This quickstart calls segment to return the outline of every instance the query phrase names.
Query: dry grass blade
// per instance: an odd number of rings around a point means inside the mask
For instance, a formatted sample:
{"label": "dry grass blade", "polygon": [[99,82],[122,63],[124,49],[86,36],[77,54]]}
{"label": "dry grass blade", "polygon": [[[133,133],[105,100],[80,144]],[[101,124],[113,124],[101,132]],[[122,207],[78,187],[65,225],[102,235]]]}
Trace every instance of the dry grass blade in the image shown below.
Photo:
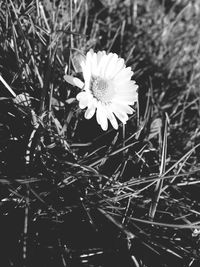
{"label": "dry grass blade", "polygon": [[195,222],[190,224],[170,224],[153,221],[150,221],[137,218],[132,218],[134,217],[130,218],[131,219],[134,221],[140,222],[146,224],[156,225],[162,227],[166,227],[176,229],[200,229],[200,221]]}
{"label": "dry grass blade", "polygon": [[132,233],[123,225],[115,219],[108,213],[104,210],[100,208],[97,209],[109,220],[121,230],[123,234],[124,233],[126,235],[127,239],[131,239],[135,238],[135,235]]}
{"label": "dry grass blade", "polygon": [[23,249],[23,254],[24,266],[26,266],[27,256],[27,249],[28,243],[27,245],[28,235],[28,230],[29,214],[29,189],[27,184],[27,191],[26,193],[27,195],[25,199],[26,204],[25,208],[24,221],[24,232]]}
{"label": "dry grass blade", "polygon": [[[152,203],[150,207],[149,213],[149,217],[153,220],[156,212],[157,207],[162,189],[163,185],[163,181],[162,179],[158,181],[157,180],[154,192],[154,195],[152,199]],[[167,149],[167,132],[168,122],[166,117],[165,122],[164,131],[162,145],[161,161],[160,168],[160,178],[165,172],[166,165]],[[161,132],[160,135],[161,137]]]}
{"label": "dry grass blade", "polygon": [[12,95],[14,97],[16,97],[16,94],[15,93],[8,84],[3,78],[0,74],[0,80],[6,88]]}

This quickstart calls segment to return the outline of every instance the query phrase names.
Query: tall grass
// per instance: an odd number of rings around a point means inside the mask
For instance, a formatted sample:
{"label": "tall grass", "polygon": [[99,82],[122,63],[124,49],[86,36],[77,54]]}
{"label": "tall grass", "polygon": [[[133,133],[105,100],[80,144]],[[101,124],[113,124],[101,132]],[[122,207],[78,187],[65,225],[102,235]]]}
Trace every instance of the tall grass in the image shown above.
{"label": "tall grass", "polygon": [[[200,229],[199,196],[199,99],[198,87],[199,75],[199,19],[200,7],[198,1],[158,1],[154,0],[142,1],[92,1],[88,0],[72,1],[28,0],[30,1],[0,1],[0,193],[0,202],[1,266],[77,266],[141,266],[145,267],[166,266],[198,266],[200,262],[198,246]],[[139,86],[139,99],[135,114],[131,116],[126,125],[121,125],[117,131],[110,127],[107,132],[103,132],[94,119],[85,120],[76,100],[78,89],[66,83],[64,79],[65,72],[81,78],[77,63],[79,55],[83,55],[91,48],[116,53],[125,59],[127,65],[134,69],[134,78]]]}

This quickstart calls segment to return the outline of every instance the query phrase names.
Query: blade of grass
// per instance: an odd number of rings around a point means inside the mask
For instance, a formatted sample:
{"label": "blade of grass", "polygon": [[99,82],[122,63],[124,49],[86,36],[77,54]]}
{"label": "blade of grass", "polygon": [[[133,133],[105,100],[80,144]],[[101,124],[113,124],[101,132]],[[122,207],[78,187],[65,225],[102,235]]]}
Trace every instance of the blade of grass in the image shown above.
{"label": "blade of grass", "polygon": [[118,228],[126,235],[128,239],[132,239],[135,238],[135,235],[130,231],[123,225],[114,218],[109,214],[101,208],[98,208],[99,212],[102,214]]}
{"label": "blade of grass", "polygon": [[141,219],[133,217],[131,217],[130,220],[136,221],[141,223],[155,225],[162,227],[170,228],[181,229],[200,229],[200,221],[195,222],[188,225],[189,224],[175,224],[163,223],[149,220]]}
{"label": "blade of grass", "polygon": [[[149,214],[150,219],[153,220],[155,215],[159,200],[161,192],[163,185],[163,179],[162,179],[158,181],[157,181],[154,192],[154,195],[152,199],[152,203],[150,207]],[[164,174],[166,165],[167,149],[167,128],[168,122],[167,124],[167,119],[166,117],[165,122],[164,133],[162,145],[161,163],[160,170],[160,177]],[[160,135],[161,137],[161,132]]]}
{"label": "blade of grass", "polygon": [[14,97],[16,97],[16,94],[15,93],[8,84],[3,78],[0,74],[0,80],[6,88],[12,95]]}
{"label": "blade of grass", "polygon": [[27,259],[27,246],[28,234],[28,230],[29,214],[29,193],[30,193],[28,184],[26,184],[26,195],[25,200],[26,204],[25,206],[24,223],[24,228],[23,245],[23,255],[24,267],[28,266],[27,265],[26,263]]}

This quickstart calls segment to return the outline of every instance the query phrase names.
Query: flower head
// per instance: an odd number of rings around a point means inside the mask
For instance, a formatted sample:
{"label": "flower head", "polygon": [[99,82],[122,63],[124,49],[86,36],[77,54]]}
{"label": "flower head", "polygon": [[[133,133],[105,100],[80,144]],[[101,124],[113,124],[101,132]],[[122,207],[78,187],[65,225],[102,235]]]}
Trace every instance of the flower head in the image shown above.
{"label": "flower head", "polygon": [[15,103],[17,104],[25,107],[26,105],[26,107],[31,106],[31,98],[29,94],[25,92],[23,93],[22,93],[18,95],[13,99],[14,103]]}
{"label": "flower head", "polygon": [[138,97],[137,90],[138,87],[135,82],[131,78],[133,74],[130,67],[126,67],[124,60],[125,59],[119,58],[117,54],[113,53],[106,54],[106,51],[100,51],[96,53],[91,50],[86,54],[86,58],[80,62],[84,80],[84,84],[81,80],[65,74],[66,81],[81,88],[83,90],[76,97],[79,102],[79,107],[82,109],[87,108],[85,114],[85,118],[88,119],[92,118],[96,111],[96,120],[103,130],[107,130],[109,120],[114,129],[118,129],[118,118],[124,125],[128,119],[128,114],[133,114],[133,109],[129,106],[135,103]]}

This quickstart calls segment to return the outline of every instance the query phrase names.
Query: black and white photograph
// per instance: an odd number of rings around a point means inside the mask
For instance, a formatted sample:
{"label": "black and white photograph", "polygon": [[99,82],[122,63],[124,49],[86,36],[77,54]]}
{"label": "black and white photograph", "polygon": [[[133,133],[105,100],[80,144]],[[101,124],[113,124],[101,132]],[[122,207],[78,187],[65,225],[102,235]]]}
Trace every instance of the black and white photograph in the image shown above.
{"label": "black and white photograph", "polygon": [[200,0],[0,0],[0,267],[200,267]]}

